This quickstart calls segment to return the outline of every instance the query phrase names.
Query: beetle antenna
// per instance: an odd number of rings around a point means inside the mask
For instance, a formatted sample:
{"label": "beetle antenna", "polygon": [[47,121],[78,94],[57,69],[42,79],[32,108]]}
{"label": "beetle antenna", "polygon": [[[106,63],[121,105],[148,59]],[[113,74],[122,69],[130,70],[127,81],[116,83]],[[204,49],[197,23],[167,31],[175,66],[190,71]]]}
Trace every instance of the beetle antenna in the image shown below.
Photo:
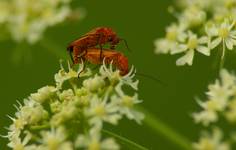
{"label": "beetle antenna", "polygon": [[147,78],[148,78],[158,83],[159,84],[161,84],[163,86],[167,86],[167,84],[154,76],[141,73],[137,73],[136,71],[136,75],[139,76],[141,76]]}
{"label": "beetle antenna", "polygon": [[131,50],[128,45],[127,41],[125,39],[121,38],[120,40],[124,42],[125,45],[129,52],[130,51],[131,53]]}

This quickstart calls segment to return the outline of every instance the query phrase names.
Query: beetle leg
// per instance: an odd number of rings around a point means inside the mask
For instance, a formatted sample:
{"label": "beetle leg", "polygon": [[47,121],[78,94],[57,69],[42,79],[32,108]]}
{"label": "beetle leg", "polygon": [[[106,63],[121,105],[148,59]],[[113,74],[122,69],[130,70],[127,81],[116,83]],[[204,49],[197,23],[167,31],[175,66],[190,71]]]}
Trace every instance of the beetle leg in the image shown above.
{"label": "beetle leg", "polygon": [[98,38],[97,45],[99,45],[100,51],[100,61],[102,61],[102,55],[103,57],[102,53],[103,49],[102,44],[102,39],[104,36],[104,34],[102,33],[100,33]]}
{"label": "beetle leg", "polygon": [[85,54],[86,56],[87,50],[86,50],[84,51],[79,55],[78,54],[77,58],[80,58],[84,56]]}
{"label": "beetle leg", "polygon": [[72,52],[68,51],[69,53],[70,58],[73,64],[74,64],[74,60],[73,57]]}
{"label": "beetle leg", "polygon": [[100,49],[100,62],[102,62],[103,51],[102,50],[102,45],[99,45]]}
{"label": "beetle leg", "polygon": [[[85,60],[81,58],[81,60],[82,64],[83,64],[82,69],[78,74],[78,78],[80,78],[80,74],[83,72],[84,72],[87,62],[88,61],[85,61]],[[83,63],[84,61],[85,63]]]}

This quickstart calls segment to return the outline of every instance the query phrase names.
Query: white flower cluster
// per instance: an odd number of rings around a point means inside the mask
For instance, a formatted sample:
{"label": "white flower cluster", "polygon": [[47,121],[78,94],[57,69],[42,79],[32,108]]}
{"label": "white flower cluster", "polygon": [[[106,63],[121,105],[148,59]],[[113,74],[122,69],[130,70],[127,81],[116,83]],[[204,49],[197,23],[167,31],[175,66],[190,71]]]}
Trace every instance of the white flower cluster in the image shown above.
{"label": "white flower cluster", "polygon": [[214,128],[212,132],[212,134],[207,133],[209,132],[204,132],[202,137],[199,139],[198,143],[194,143],[193,146],[195,150],[229,150],[231,149],[230,144],[229,142],[223,141],[223,135],[222,131],[218,128]]}
{"label": "white flower cluster", "polygon": [[36,0],[38,1],[30,0],[0,0],[0,27],[3,30],[7,30],[13,39],[18,42],[25,41],[32,44],[40,40],[44,31],[49,27],[57,24],[63,21],[70,15],[71,11],[70,4],[71,0]]}
{"label": "white flower cluster", "polygon": [[176,62],[176,66],[188,65],[192,65],[193,61],[194,55],[196,51],[206,56],[210,56],[212,50],[217,47],[222,46],[222,54],[221,59],[223,59],[225,54],[226,48],[231,51],[236,45],[236,1],[234,0],[178,0],[179,8],[180,12],[173,12],[177,18],[177,22],[173,23],[166,28],[166,33],[165,38],[162,38],[155,40],[155,53],[158,54],[162,53],[174,55],[175,54],[184,53]]}
{"label": "white flower cluster", "polygon": [[[134,108],[136,104],[141,103],[136,92],[138,83],[138,80],[134,81],[134,73],[132,68],[126,76],[120,76],[119,71],[117,70],[113,70],[111,64],[108,69],[104,63],[100,68],[99,73],[94,75],[92,74],[90,69],[85,70],[81,73],[83,67],[80,67],[79,72],[76,71],[71,68],[67,71],[62,67],[55,76],[56,86],[46,86],[40,89],[35,93],[31,94],[23,103],[16,106],[17,110],[14,117],[10,117],[13,122],[8,129],[9,131],[6,137],[9,139],[9,147],[15,150],[72,150],[77,149],[100,150],[118,150],[120,147],[113,138],[108,137],[104,138],[102,135],[104,127],[104,123],[115,125],[118,125],[120,119],[126,117],[131,120],[135,120],[139,124],[144,117],[145,116]],[[126,94],[122,89],[123,86],[135,90],[133,96]],[[80,77],[78,78],[78,73],[80,72]]]}
{"label": "white flower cluster", "polygon": [[[205,126],[207,127],[216,126],[216,124],[221,118],[225,120],[226,121],[223,121],[229,123],[227,124],[236,123],[236,75],[232,74],[225,70],[221,70],[220,75],[220,80],[216,80],[214,84],[210,84],[208,88],[210,89],[206,92],[207,96],[207,101],[198,101],[198,102],[202,109],[201,111],[193,114],[193,117],[196,123],[200,123]],[[193,144],[195,145],[194,147],[198,150],[229,150],[230,148],[230,143],[226,144],[225,142],[221,143],[223,138],[222,131],[221,132],[219,128],[214,130],[213,131],[213,136],[205,135],[198,141],[200,142]],[[236,143],[236,142],[233,137],[230,137],[233,142]],[[231,135],[234,132],[230,132]],[[224,132],[226,133],[228,130]]]}

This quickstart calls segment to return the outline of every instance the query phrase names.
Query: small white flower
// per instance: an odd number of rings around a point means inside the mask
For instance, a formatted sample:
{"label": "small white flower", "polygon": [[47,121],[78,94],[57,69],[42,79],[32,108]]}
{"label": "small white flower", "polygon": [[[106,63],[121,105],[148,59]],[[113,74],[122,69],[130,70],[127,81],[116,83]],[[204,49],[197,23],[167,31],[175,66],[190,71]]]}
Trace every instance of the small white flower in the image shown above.
{"label": "small white flower", "polygon": [[173,24],[167,27],[166,30],[166,39],[170,41],[174,41],[183,42],[186,40],[187,36],[186,32],[185,34],[186,28],[186,26],[185,25],[180,23],[181,24],[176,25],[178,24]]}
{"label": "small white flower", "polygon": [[74,93],[72,89],[67,89],[69,90],[65,90],[61,93],[59,95],[60,100],[65,101],[70,101],[74,99],[75,97]]}
{"label": "small white flower", "polygon": [[9,15],[10,11],[10,6],[7,1],[0,1],[0,24],[1,24],[7,21],[8,17],[10,14]]}
{"label": "small white flower", "polygon": [[180,66],[185,64],[192,65],[193,60],[194,56],[195,50],[207,56],[211,55],[210,54],[210,49],[206,46],[205,45],[207,42],[207,37],[203,36],[205,37],[198,38],[196,34],[195,34],[190,31],[188,33],[188,39],[187,43],[184,44],[180,44],[178,49],[173,50],[171,54],[182,53],[180,52],[185,52],[185,55],[180,58],[176,61],[176,65]]}
{"label": "small white flower", "polygon": [[105,86],[105,83],[103,78],[99,76],[96,75],[94,78],[90,78],[88,79],[83,81],[83,86],[91,92],[95,92],[99,90],[100,89]]}
{"label": "small white flower", "polygon": [[41,39],[44,32],[48,27],[53,26],[64,21],[72,13],[70,5],[71,0],[66,0],[68,1],[62,0],[50,1],[40,0],[36,1],[26,0],[13,0],[9,1],[5,0],[0,2],[0,24],[3,24],[9,32],[14,40],[18,42],[25,41],[30,44],[33,44],[37,42]]}
{"label": "small white flower", "polygon": [[212,101],[208,101],[204,103],[203,102],[199,102],[202,107],[204,110],[200,112],[196,113],[193,114],[193,117],[196,123],[201,123],[205,126],[208,126],[211,122],[215,122],[218,121],[218,116],[217,112],[221,106],[220,107],[218,103],[216,102],[218,101],[216,101],[210,100]]}
{"label": "small white flower", "polygon": [[206,12],[198,7],[196,6],[189,6],[191,7],[187,7],[180,16],[179,18],[179,22],[180,22],[187,25],[187,26],[192,27],[200,25],[206,20]]}
{"label": "small white flower", "polygon": [[53,115],[51,119],[51,121],[50,122],[53,127],[55,126],[59,126],[69,120],[73,118],[77,115],[79,110],[76,105],[77,104],[76,101],[72,100],[68,100],[70,101],[66,101],[60,104],[61,106],[60,105],[60,109],[59,111],[55,111],[54,117]]}
{"label": "small white flower", "polygon": [[13,122],[11,126],[10,126],[8,130],[9,130],[8,134],[8,138],[9,136],[10,138],[15,136],[18,137],[18,136],[21,132],[21,131],[27,123],[23,118],[19,118],[15,119],[16,118],[11,118],[11,119]]}
{"label": "small white flower", "polygon": [[207,94],[209,97],[211,99],[218,102],[221,106],[223,109],[226,106],[227,102],[227,101],[231,95],[233,91],[231,90],[233,89],[231,89],[226,86],[221,85],[217,80],[215,83],[216,84],[213,84],[209,85],[209,92],[208,90]]}
{"label": "small white flower", "polygon": [[154,42],[155,50],[153,51],[157,54],[168,54],[172,49],[176,48],[177,44],[177,42],[175,41],[170,41],[165,38],[159,38],[161,39],[156,39]]}
{"label": "small white flower", "polygon": [[216,3],[215,1],[217,0],[178,0],[178,5],[179,5],[184,8],[193,7],[193,6],[201,8],[205,10],[205,9],[208,10],[209,10],[212,5]]}
{"label": "small white flower", "polygon": [[65,148],[65,150],[69,150],[73,150],[72,145],[67,142],[66,141],[67,135],[65,129],[62,127],[60,127],[56,129],[52,129],[51,131],[45,131],[40,134],[42,134],[42,138],[41,141],[43,145],[43,148],[45,145],[45,149],[54,150],[64,150],[63,148]]}
{"label": "small white flower", "polygon": [[115,104],[115,102],[119,104],[120,108],[119,107],[119,112],[124,115],[129,119],[131,120],[135,120],[137,123],[141,124],[141,122],[144,118],[144,114],[141,113],[134,109],[134,106],[137,104],[141,103],[142,101],[138,99],[138,98],[137,94],[131,97],[124,94],[121,88],[121,84],[119,84],[116,88],[116,90],[119,96],[115,96],[115,94],[112,98],[112,100]]}
{"label": "small white flower", "polygon": [[28,124],[36,124],[43,119],[47,118],[48,114],[40,104],[32,100],[25,100],[24,103],[26,105],[19,107],[20,111],[15,114],[17,118],[17,121],[21,121],[17,123],[21,124],[20,123],[20,122]]}
{"label": "small white flower", "polygon": [[194,113],[193,117],[197,123],[202,122],[205,126],[209,125],[209,123],[214,122],[216,122],[218,119],[218,113],[223,112],[229,107],[230,101],[231,99],[234,95],[236,91],[236,77],[225,70],[221,70],[220,75],[220,81],[218,80],[213,84],[209,85],[209,89],[206,93],[208,97],[209,100],[208,100],[204,102],[199,102],[199,104],[203,109],[202,111],[198,113]]}
{"label": "small white flower", "polygon": [[32,99],[40,103],[44,103],[47,99],[48,100],[56,93],[57,89],[53,86],[47,86],[40,88],[37,92],[37,93],[30,94],[32,95],[30,96],[31,98]]}
{"label": "small white flower", "polygon": [[235,78],[234,74],[230,73],[226,70],[222,69],[220,73],[220,81],[218,80],[213,84],[209,85],[207,94],[211,100],[212,99],[219,101],[220,103],[221,101],[221,105],[225,106],[227,102],[227,101],[235,92],[236,76]]}
{"label": "small white flower", "polygon": [[228,110],[226,110],[225,115],[226,118],[229,122],[234,123],[236,122],[236,99],[234,99],[228,103]]}
{"label": "small white flower", "polygon": [[194,149],[197,150],[230,150],[230,146],[228,142],[222,141],[223,139],[223,135],[222,131],[217,128],[215,128],[212,135],[206,134],[201,137],[198,142],[193,144]]}
{"label": "small white flower", "polygon": [[109,138],[102,140],[99,132],[95,130],[91,131],[90,131],[89,135],[85,136],[86,135],[82,135],[78,136],[77,140],[76,140],[75,144],[77,148],[84,148],[90,150],[118,150],[120,149],[118,144],[111,138]]}
{"label": "small white flower", "polygon": [[[71,68],[69,62],[68,65],[69,70],[67,73],[61,63],[61,68],[57,74],[55,74],[55,78],[54,76],[57,86],[58,89],[62,88],[63,83],[68,80],[74,78],[78,77],[78,72],[77,72],[72,69]],[[82,68],[81,66],[79,70],[82,70]]]}
{"label": "small white flower", "polygon": [[211,34],[208,35],[215,38],[210,44],[210,48],[213,49],[219,45],[221,43],[226,46],[231,51],[236,44],[236,32],[233,28],[235,24],[234,20],[230,25],[229,22],[229,21],[225,19],[225,21],[218,26],[214,25],[210,28],[206,28],[206,32]]}
{"label": "small white flower", "polygon": [[176,48],[177,48],[178,44],[178,42],[183,42],[186,38],[187,36],[185,32],[185,27],[182,25],[178,25],[178,26],[175,24],[173,24],[166,28],[166,36],[165,38],[157,39],[154,41],[155,49],[155,53],[159,54],[160,53],[166,54],[169,53]]}
{"label": "small white flower", "polygon": [[[224,5],[221,0],[218,0],[219,4],[218,2],[218,6],[214,7],[213,6],[212,17],[212,21],[213,21],[217,24],[224,22],[225,18],[230,18],[232,17],[232,13],[233,12],[229,11],[229,9],[225,7],[221,7]],[[222,6],[219,6],[220,5]]]}
{"label": "small white flower", "polygon": [[101,128],[103,123],[103,122],[107,122],[112,124],[117,125],[119,120],[123,117],[118,113],[119,107],[116,103],[110,102],[108,102],[108,97],[106,97],[103,99],[99,99],[99,98],[95,96],[91,100],[89,108],[87,109],[85,113],[87,114],[87,116],[91,117],[89,120],[89,121],[91,125],[95,125],[96,127]]}
{"label": "small white flower", "polygon": [[134,89],[136,90],[138,89],[138,85],[139,81],[138,80],[134,81],[133,80],[133,79],[135,75],[135,71],[133,65],[131,68],[129,72],[129,73],[124,76],[122,76],[120,75],[118,70],[113,70],[112,65],[111,63],[109,66],[109,67],[108,69],[105,63],[105,61],[103,61],[103,65],[100,68],[100,73],[104,78],[108,78],[112,84],[117,84],[118,82],[122,82],[120,83],[125,84],[130,86]]}
{"label": "small white flower", "polygon": [[21,141],[20,137],[15,137],[11,138],[11,141],[8,145],[9,147],[14,149],[15,150],[34,150],[32,149],[37,147],[35,145],[27,146],[26,146],[32,137],[32,136],[28,131],[24,137],[22,141]]}
{"label": "small white flower", "polygon": [[56,82],[57,88],[57,89],[61,89],[64,82],[71,79],[78,78],[78,73],[80,77],[83,77],[91,75],[91,70],[89,68],[85,70],[84,69],[84,64],[82,60],[82,64],[78,66],[80,67],[79,68],[78,71],[73,70],[71,67],[70,63],[68,61],[68,71],[67,73],[62,64],[62,62],[60,62],[60,66],[61,68],[57,74],[56,73],[54,77]]}

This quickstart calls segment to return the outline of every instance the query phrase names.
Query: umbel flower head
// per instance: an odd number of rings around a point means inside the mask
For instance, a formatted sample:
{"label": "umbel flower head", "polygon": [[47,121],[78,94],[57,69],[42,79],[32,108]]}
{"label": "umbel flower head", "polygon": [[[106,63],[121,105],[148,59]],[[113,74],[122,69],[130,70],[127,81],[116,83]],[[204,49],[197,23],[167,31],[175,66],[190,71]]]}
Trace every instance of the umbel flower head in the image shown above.
{"label": "umbel flower head", "polygon": [[[202,110],[192,115],[196,123],[199,123],[208,128],[213,128],[213,132],[208,131],[203,133],[198,142],[194,143],[194,148],[197,150],[229,150],[236,145],[236,135],[234,129],[230,129],[230,125],[235,125],[236,121],[236,76],[232,73],[230,73],[226,70],[221,70],[220,75],[220,79],[217,79],[214,84],[210,84],[206,93],[207,97],[207,101],[203,101],[197,100]],[[223,120],[224,123],[229,125],[227,130],[224,129],[218,121]],[[225,136],[222,136],[224,132]]]}
{"label": "umbel flower head", "polygon": [[175,54],[184,53],[176,62],[176,66],[181,66],[186,64],[191,66],[193,64],[194,56],[195,52],[198,52],[206,56],[210,56],[212,50],[215,49],[220,48],[222,51],[221,59],[224,59],[225,54],[226,50],[232,50],[236,45],[236,12],[236,6],[234,0],[178,0],[179,8],[178,7],[179,12],[174,12],[172,8],[172,13],[177,17],[177,21],[173,23],[166,28],[166,36],[163,38],[156,39],[154,43],[155,47],[155,54],[169,54],[173,55]]}
{"label": "umbel flower head", "polygon": [[199,141],[193,144],[194,149],[199,150],[230,150],[230,146],[229,142],[225,141],[223,141],[223,135],[222,131],[218,128],[214,128],[212,132],[213,132],[211,136],[208,132],[204,132],[202,137],[199,140]]}
{"label": "umbel flower head", "polygon": [[220,76],[220,80],[216,80],[214,84],[210,84],[208,87],[208,91],[206,92],[207,96],[207,100],[205,101],[198,101],[198,102],[202,109],[200,112],[196,113],[193,114],[194,119],[197,123],[201,123],[206,126],[207,126],[211,123],[217,122],[219,120],[219,116],[225,116],[227,120],[231,122],[235,122],[236,120],[236,106],[234,105],[236,100],[236,79],[235,75],[231,74],[227,71],[225,70],[221,70]]}
{"label": "umbel flower head", "polygon": [[25,41],[30,44],[32,44],[40,40],[44,31],[49,27],[53,26],[59,23],[64,21],[72,12],[70,5],[71,0],[39,0],[35,1],[31,0],[0,0],[0,26],[3,31],[8,31],[14,41],[19,42]]}
{"label": "umbel flower head", "polygon": [[[90,69],[88,68],[81,73],[79,78],[77,77],[82,68],[81,65],[78,71],[73,70],[70,66],[67,72],[62,66],[58,73],[55,74],[55,85],[46,86],[39,89],[36,93],[32,93],[28,98],[24,100],[23,104],[19,103],[17,107],[17,111],[13,117],[9,116],[12,121],[12,123],[8,129],[7,137],[9,140],[8,146],[15,150],[65,150],[82,149],[80,148],[91,150],[117,150],[121,147],[113,138],[106,136],[106,139],[103,135],[104,124],[118,125],[120,120],[125,117],[138,123],[144,118],[144,115],[135,109],[135,105],[142,102],[138,97],[137,91],[138,80],[134,81],[134,73],[133,68],[126,76],[120,76],[118,70],[113,70],[112,65],[108,68],[104,63],[100,68],[99,73],[92,74]],[[124,87],[133,89],[133,95],[128,95],[122,88]]]}

